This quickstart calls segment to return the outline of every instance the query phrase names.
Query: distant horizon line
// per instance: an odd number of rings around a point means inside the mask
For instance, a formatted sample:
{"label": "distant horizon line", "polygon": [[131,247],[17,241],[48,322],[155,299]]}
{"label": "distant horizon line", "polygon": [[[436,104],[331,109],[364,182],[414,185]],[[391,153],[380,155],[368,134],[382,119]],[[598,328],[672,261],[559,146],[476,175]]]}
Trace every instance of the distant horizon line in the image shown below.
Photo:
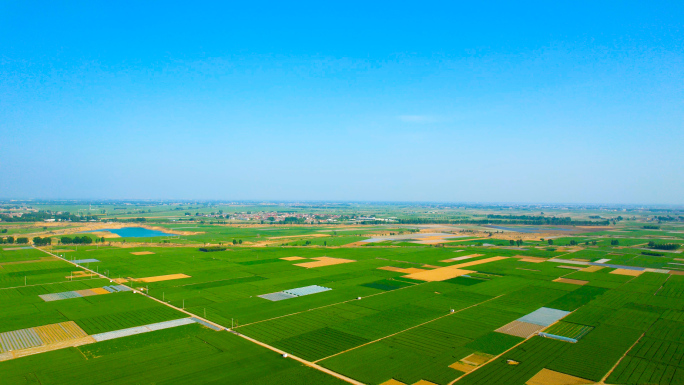
{"label": "distant horizon line", "polygon": [[90,203],[99,202],[105,202],[176,203],[180,204],[197,203],[222,203],[227,204],[234,203],[238,204],[249,203],[264,203],[285,204],[308,203],[328,203],[383,204],[420,204],[465,205],[516,205],[523,206],[527,205],[544,206],[595,206],[632,207],[636,206],[649,207],[675,207],[684,209],[684,203],[597,203],[583,202],[579,203],[563,202],[526,202],[504,201],[453,201],[419,200],[324,200],[320,199],[304,200],[283,200],[261,199],[166,199],[144,198],[0,198],[0,204],[6,204],[14,202],[86,202]]}

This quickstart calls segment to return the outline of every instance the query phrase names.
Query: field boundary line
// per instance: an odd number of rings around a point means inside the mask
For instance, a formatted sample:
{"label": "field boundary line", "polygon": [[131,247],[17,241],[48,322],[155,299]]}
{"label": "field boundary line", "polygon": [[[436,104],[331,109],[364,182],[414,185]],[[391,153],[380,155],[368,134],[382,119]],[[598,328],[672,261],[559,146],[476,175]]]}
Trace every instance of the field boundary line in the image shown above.
{"label": "field boundary line", "polygon": [[[247,336],[241,334],[224,326],[206,319],[188,311],[170,304],[123,284],[119,284],[128,287],[135,293],[141,294],[155,301],[208,323],[214,325],[223,330],[227,331],[245,339],[282,355],[286,354],[285,352],[272,346]],[[349,383],[356,385],[365,385],[363,383],[321,366],[288,353],[288,357],[300,362],[303,364]],[[45,250],[37,249],[69,263],[80,267],[102,278],[111,280],[112,279],[99,272],[93,271],[88,268],[79,265],[49,252]]]}
{"label": "field boundary line", "polygon": [[639,342],[644,336],[647,332],[644,332],[620,358],[613,366],[608,372],[597,384],[605,384],[605,381],[612,373],[617,367],[620,363],[627,355]]}
{"label": "field boundary line", "polygon": [[480,305],[498,298],[506,294],[502,294],[500,295],[472,305],[457,311],[451,312],[433,319],[411,327],[389,335],[380,338],[363,344],[329,356],[317,360],[312,362],[316,363],[350,351],[388,338],[402,333],[446,317]]}
{"label": "field boundary line", "polygon": [[[358,300],[357,297],[353,299],[347,300],[340,302],[326,305],[292,313],[263,320],[253,322],[246,324],[241,325],[234,328],[235,329],[273,320],[303,313],[324,308]],[[407,286],[393,290],[372,294],[361,298],[362,299],[384,294],[421,285],[425,283],[416,283],[411,286]]]}
{"label": "field boundary line", "polygon": [[[473,372],[486,366],[486,365],[496,361],[499,358],[508,352],[512,350],[536,336],[538,332],[535,333],[521,341],[515,345],[505,351],[494,357],[485,363],[475,368],[471,371],[463,374],[450,382],[446,385],[452,385],[464,377]],[[560,319],[545,327],[541,331],[545,330],[563,320]]]}

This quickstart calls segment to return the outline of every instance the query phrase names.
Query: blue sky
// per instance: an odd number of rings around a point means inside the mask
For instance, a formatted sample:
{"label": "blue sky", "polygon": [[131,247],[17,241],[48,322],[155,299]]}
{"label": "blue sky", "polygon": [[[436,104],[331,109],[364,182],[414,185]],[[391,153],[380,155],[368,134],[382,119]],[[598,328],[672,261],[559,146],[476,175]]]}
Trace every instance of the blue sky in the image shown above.
{"label": "blue sky", "polygon": [[684,2],[381,2],[241,3],[119,2],[18,2],[0,1],[0,198],[103,198],[438,201],[505,202],[645,203],[683,204],[684,193]]}

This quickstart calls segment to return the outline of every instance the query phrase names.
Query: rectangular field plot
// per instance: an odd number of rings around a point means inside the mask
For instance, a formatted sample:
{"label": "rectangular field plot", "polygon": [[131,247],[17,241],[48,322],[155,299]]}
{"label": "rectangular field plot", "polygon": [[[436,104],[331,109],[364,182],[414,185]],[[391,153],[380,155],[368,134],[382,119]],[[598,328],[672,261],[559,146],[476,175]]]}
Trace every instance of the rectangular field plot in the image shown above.
{"label": "rectangular field plot", "polygon": [[272,301],[277,301],[309,295],[327,291],[332,290],[331,288],[324,287],[316,285],[311,285],[309,286],[286,290],[279,292],[261,295],[257,296]]}
{"label": "rectangular field plot", "polygon": [[543,331],[546,333],[558,336],[565,337],[575,340],[579,340],[591,331],[593,327],[585,325],[570,323],[561,321],[554,325]]}
{"label": "rectangular field plot", "polygon": [[558,357],[546,367],[552,370],[591,380],[599,381],[640,336],[642,332],[632,329],[603,325],[596,328],[575,344],[565,344],[569,347],[562,356]]}
{"label": "rectangular field plot", "polygon": [[[470,373],[457,382],[457,384],[478,385],[489,385],[493,384],[502,385],[520,385],[524,384],[555,358],[562,355],[571,345],[563,342],[537,337],[533,338],[508,352],[501,357],[479,369]],[[513,365],[509,363],[509,360],[518,364]]]}

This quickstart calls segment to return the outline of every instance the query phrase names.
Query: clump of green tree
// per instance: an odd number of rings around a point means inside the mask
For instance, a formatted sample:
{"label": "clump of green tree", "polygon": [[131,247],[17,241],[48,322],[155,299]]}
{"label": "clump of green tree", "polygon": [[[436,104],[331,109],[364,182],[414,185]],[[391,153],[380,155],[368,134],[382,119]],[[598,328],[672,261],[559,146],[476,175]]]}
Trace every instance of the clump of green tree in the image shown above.
{"label": "clump of green tree", "polygon": [[0,238],[0,244],[14,244],[15,240],[16,239],[12,236],[9,236],[5,238]]}
{"label": "clump of green tree", "polygon": [[615,240],[611,240],[611,245],[614,246],[618,246],[619,244],[619,240],[613,239]]}
{"label": "clump of green tree", "polygon": [[49,245],[52,243],[52,239],[49,237],[43,237],[45,238],[38,237],[34,237],[33,240],[33,244],[36,246],[44,246]]}
{"label": "clump of green tree", "polygon": [[645,225],[641,227],[644,229],[651,229],[656,230],[660,229],[660,226],[652,225]]}
{"label": "clump of green tree", "polygon": [[209,246],[207,247],[201,247],[200,246],[199,251],[206,252],[213,252],[224,251],[228,249],[226,247],[216,246]]}
{"label": "clump of green tree", "polygon": [[648,242],[648,247],[651,248],[661,250],[674,250],[678,249],[682,246],[681,245],[673,243],[658,244],[653,241]]}
{"label": "clump of green tree", "polygon": [[29,243],[29,239],[26,237],[19,237],[16,239],[16,243],[19,244],[27,244]]}
{"label": "clump of green tree", "polygon": [[232,242],[233,245],[242,244],[242,240],[241,239],[239,240],[233,239]]}
{"label": "clump of green tree", "polygon": [[72,238],[67,236],[64,236],[60,238],[60,242],[63,244],[89,244],[93,243],[93,239],[87,236],[76,236]]}
{"label": "clump of green tree", "polygon": [[649,251],[642,251],[641,254],[651,256],[663,256],[666,254],[657,252]]}

